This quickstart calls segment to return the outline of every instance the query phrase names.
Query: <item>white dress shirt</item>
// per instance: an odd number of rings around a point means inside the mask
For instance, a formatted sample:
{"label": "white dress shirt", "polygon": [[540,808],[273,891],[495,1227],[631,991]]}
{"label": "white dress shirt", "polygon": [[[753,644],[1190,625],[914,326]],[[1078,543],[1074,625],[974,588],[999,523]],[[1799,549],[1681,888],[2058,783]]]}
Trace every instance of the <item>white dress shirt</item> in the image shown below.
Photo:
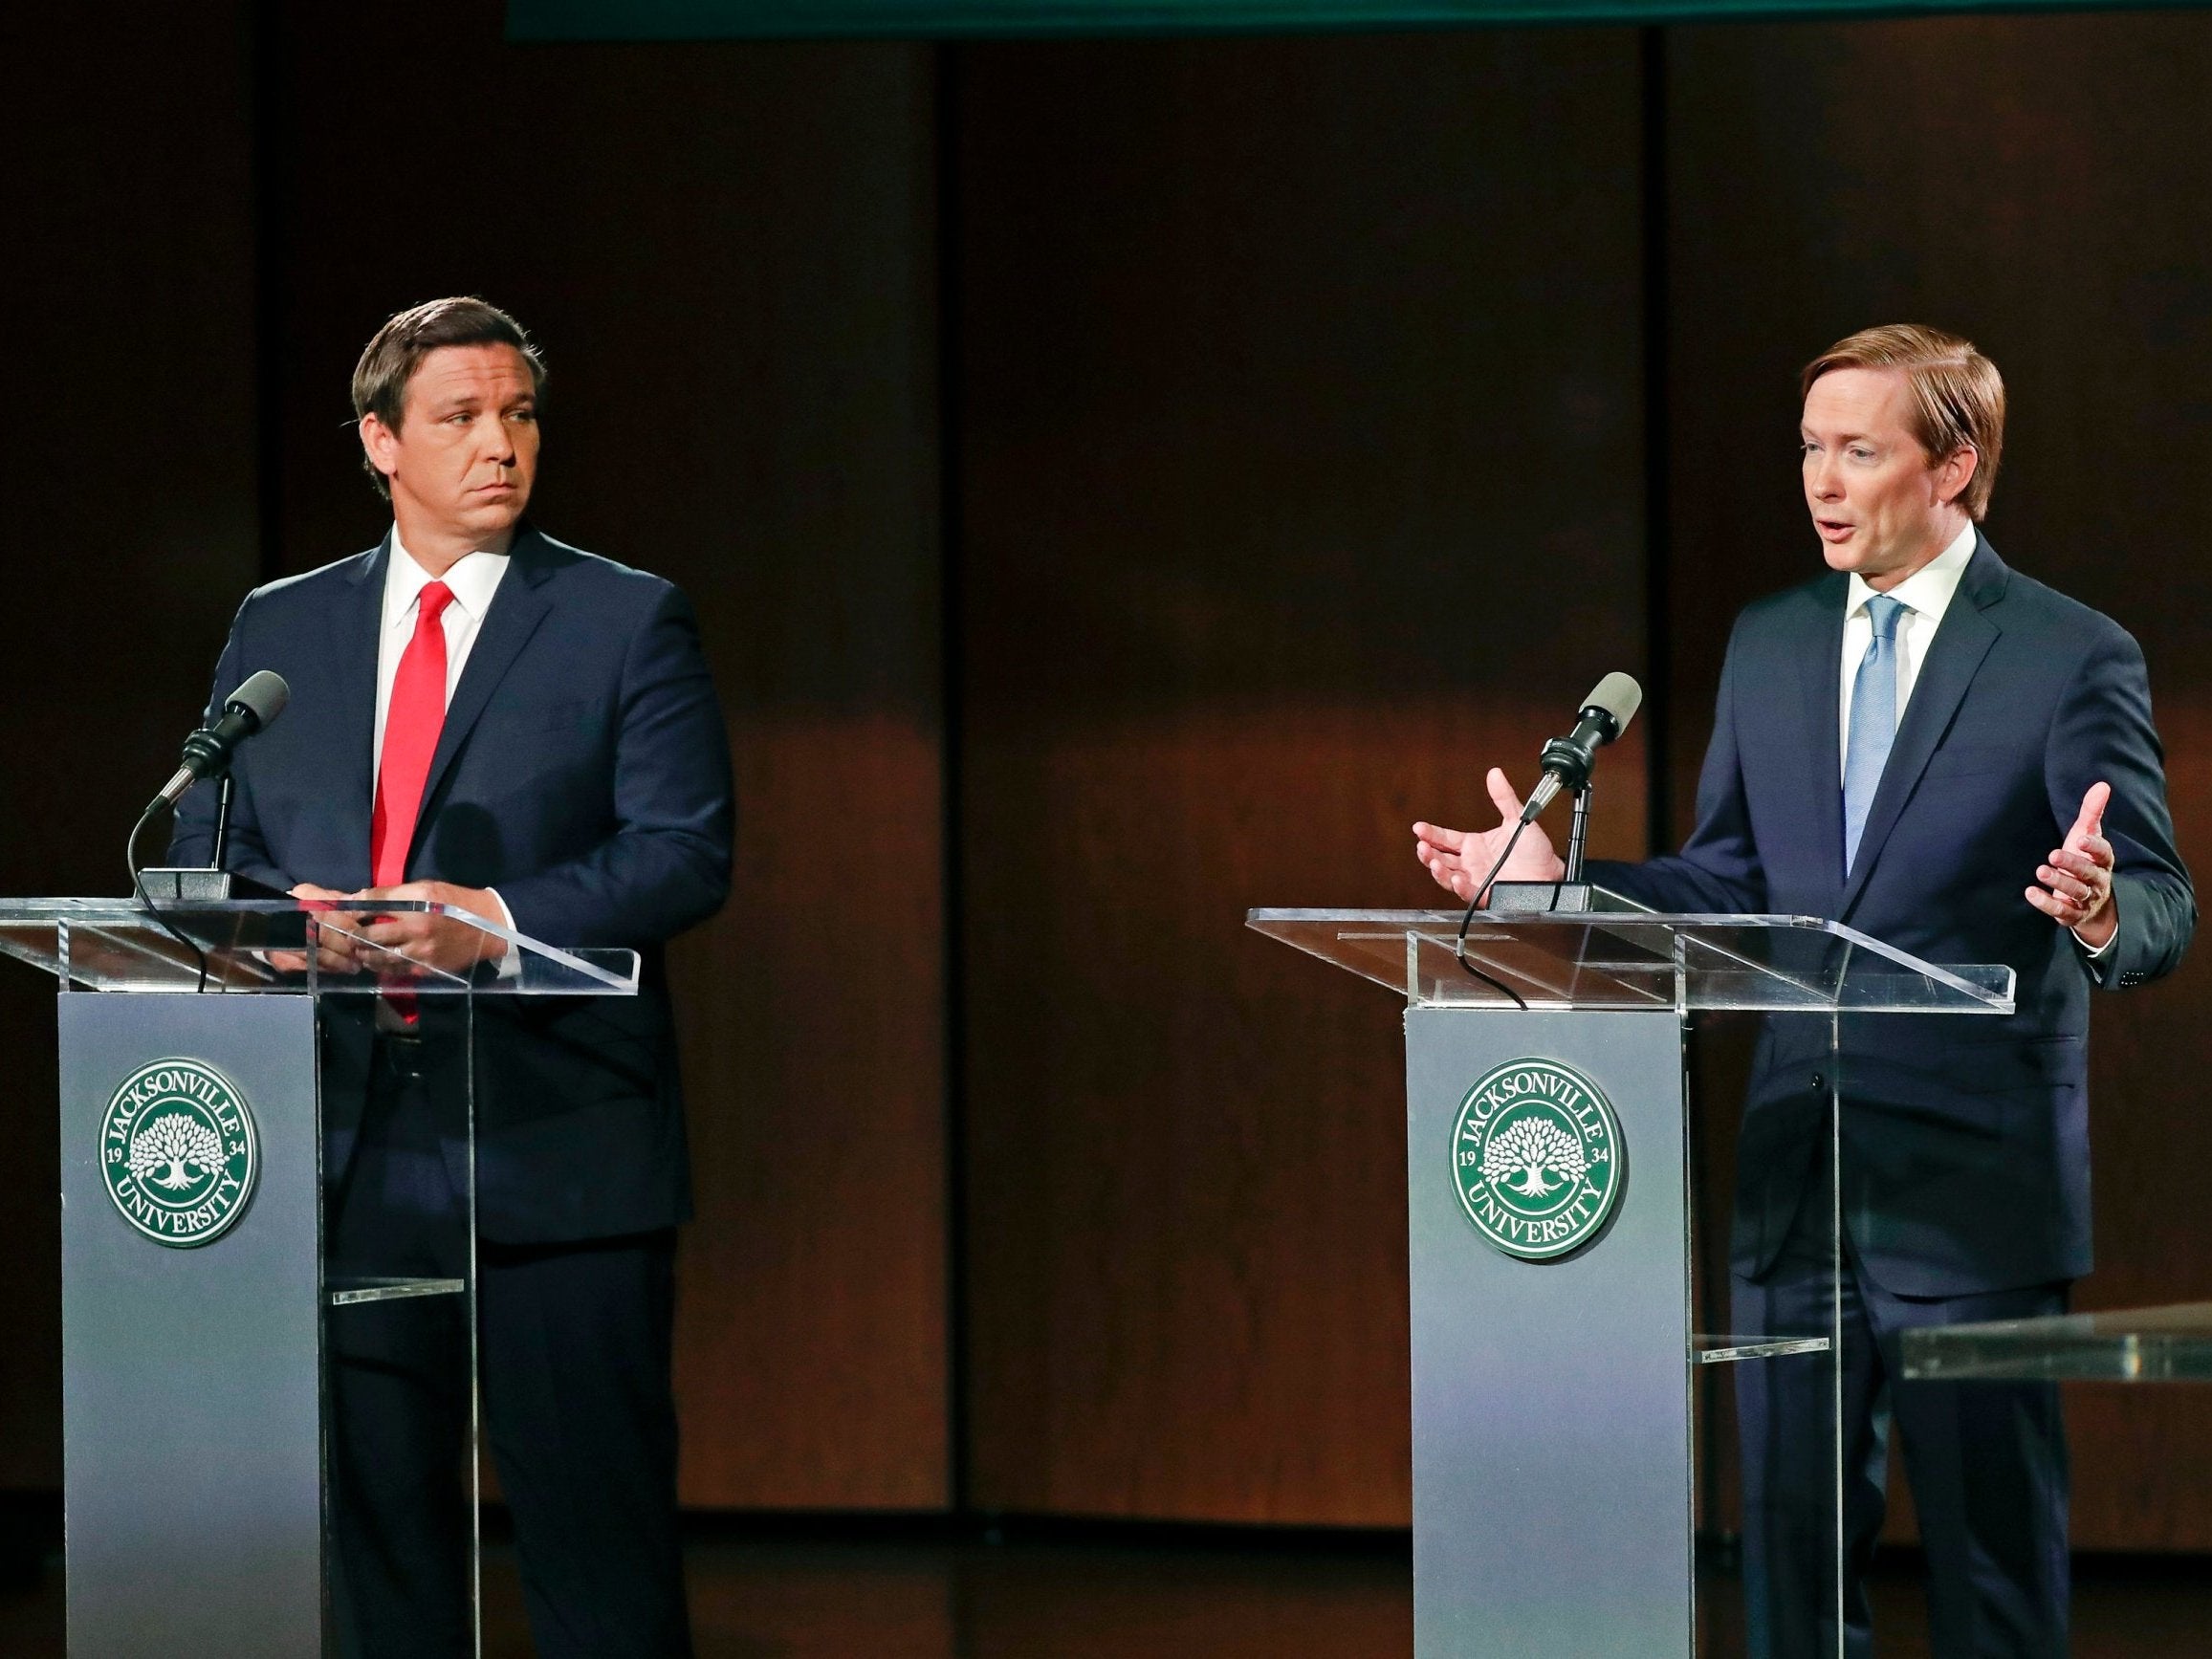
{"label": "white dress shirt", "polygon": [[[1976,526],[1970,521],[1938,557],[1887,592],[1907,608],[1898,619],[1895,713],[1900,725],[1927,651],[1955,595],[1976,546]],[[1873,626],[1866,603],[1875,593],[1855,571],[1849,578],[1839,686],[1839,752],[1848,767],[1851,714],[1858,666],[1873,639]],[[2100,948],[2092,947],[2076,938],[2092,961],[2110,950],[2113,939]]]}
{"label": "white dress shirt", "polygon": [[[1907,608],[1898,620],[1895,714],[1900,725],[1925,655],[1961,579],[1976,544],[1976,529],[1972,522],[1932,561],[1887,592]],[[1873,627],[1866,604],[1875,593],[1857,572],[1850,574],[1842,650],[1839,705],[1839,755],[1848,767],[1851,712],[1858,667],[1873,639]]]}
{"label": "white dress shirt", "polygon": [[[371,775],[372,811],[389,708],[400,662],[415,631],[422,590],[433,580],[442,580],[453,596],[440,616],[448,650],[446,698],[449,706],[493,597],[512,560],[508,555],[476,551],[464,556],[441,577],[432,577],[405,549],[395,525],[392,534],[382,611]],[[519,970],[517,955],[512,945],[502,958],[498,971],[504,978]],[[513,929],[513,916],[495,889],[487,889],[499,906],[496,920]]]}
{"label": "white dress shirt", "polygon": [[433,578],[405,549],[394,528],[384,587],[380,636],[371,783],[380,775],[384,731],[399,664],[415,631],[421,591],[432,580],[443,580],[453,596],[441,616],[448,658],[446,696],[449,705],[488,609],[512,559],[507,556],[476,551],[464,556],[441,578]]}

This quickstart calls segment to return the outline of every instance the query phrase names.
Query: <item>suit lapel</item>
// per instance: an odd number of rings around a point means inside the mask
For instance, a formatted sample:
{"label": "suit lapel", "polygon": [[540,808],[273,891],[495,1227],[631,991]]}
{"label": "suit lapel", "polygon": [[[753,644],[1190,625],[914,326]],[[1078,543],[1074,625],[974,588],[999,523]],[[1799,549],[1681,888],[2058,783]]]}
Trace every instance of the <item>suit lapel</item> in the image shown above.
{"label": "suit lapel", "polygon": [[373,776],[377,687],[383,597],[390,542],[388,534],[383,544],[359,557],[336,622],[335,715],[342,741],[337,752],[343,771],[335,793],[342,845],[359,850],[359,887],[371,881],[370,857],[375,781]]}
{"label": "suit lapel", "polygon": [[538,557],[536,534],[526,530],[517,538],[511,566],[498,587],[479,630],[447,712],[424,788],[423,803],[409,853],[418,848],[434,812],[433,801],[457,754],[503,677],[552,606],[544,588],[553,572],[551,562]]}
{"label": "suit lapel", "polygon": [[1836,890],[1840,891],[1843,833],[1839,720],[1840,696],[1839,680],[1847,578],[1836,575],[1821,581],[1816,589],[1817,622],[1804,641],[1800,663],[1800,684],[1804,731],[1802,753],[1809,757],[1812,778],[1806,797],[1814,803],[1822,843],[1831,850],[1830,865],[1836,870]]}
{"label": "suit lapel", "polygon": [[1984,613],[2002,597],[2009,574],[1985,540],[1977,535],[1977,547],[1918,673],[1869,813],[1854,866],[1846,883],[1838,918],[1847,920],[1866,886],[1886,841],[1988,653],[2003,630]]}

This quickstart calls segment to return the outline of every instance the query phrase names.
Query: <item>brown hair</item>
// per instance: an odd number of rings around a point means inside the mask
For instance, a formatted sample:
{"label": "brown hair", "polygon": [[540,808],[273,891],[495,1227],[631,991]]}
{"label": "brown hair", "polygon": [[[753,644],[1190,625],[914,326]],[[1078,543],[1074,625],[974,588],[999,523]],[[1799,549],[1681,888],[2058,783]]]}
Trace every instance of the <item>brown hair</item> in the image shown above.
{"label": "brown hair", "polygon": [[1915,408],[1912,429],[1934,466],[1968,447],[1978,453],[1978,468],[1959,500],[1975,522],[1983,519],[1996,480],[2002,448],[2005,405],[2004,386],[1996,366],[1966,338],[1924,325],[1894,324],[1864,329],[1837,342],[1805,367],[1800,393],[1808,393],[1815,380],[1835,369],[1902,370],[1912,390]]}
{"label": "brown hair", "polygon": [[[519,351],[531,372],[534,393],[541,397],[547,374],[542,360],[525,329],[508,313],[475,296],[454,296],[428,301],[394,315],[383,324],[365,347],[352,376],[352,400],[357,421],[373,414],[380,423],[396,433],[403,425],[406,389],[423,360],[435,350],[449,346],[508,344]],[[364,453],[363,464],[380,494],[389,498],[388,482]]]}

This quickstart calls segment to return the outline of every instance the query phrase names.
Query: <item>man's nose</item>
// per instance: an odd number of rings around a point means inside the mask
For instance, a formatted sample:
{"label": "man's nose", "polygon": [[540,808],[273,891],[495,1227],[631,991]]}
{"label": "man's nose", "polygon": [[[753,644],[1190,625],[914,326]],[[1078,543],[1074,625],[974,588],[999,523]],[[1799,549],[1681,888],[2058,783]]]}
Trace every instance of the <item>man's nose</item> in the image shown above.
{"label": "man's nose", "polygon": [[515,453],[515,442],[509,423],[501,419],[479,423],[484,456],[503,466],[512,464]]}
{"label": "man's nose", "polygon": [[1816,460],[1813,464],[1809,481],[1814,494],[1822,499],[1833,499],[1841,494],[1836,469],[1832,459],[1824,456]]}

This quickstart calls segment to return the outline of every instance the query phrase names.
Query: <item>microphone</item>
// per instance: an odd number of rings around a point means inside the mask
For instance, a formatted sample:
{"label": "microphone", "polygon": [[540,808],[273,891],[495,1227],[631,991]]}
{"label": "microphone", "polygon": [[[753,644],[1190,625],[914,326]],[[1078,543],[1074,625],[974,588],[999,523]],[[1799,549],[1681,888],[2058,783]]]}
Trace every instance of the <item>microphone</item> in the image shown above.
{"label": "microphone", "polygon": [[1586,698],[1572,733],[1547,742],[1541,753],[1544,774],[1529,797],[1519,822],[1532,823],[1564,787],[1579,791],[1588,785],[1595,763],[1597,748],[1616,740],[1626,730],[1642,701],[1641,688],[1631,675],[1617,671],[1607,674]]}
{"label": "microphone", "polygon": [[197,730],[185,741],[182,764],[150,803],[146,815],[174,806],[194,782],[227,772],[235,746],[272,724],[289,701],[289,687],[282,677],[270,669],[254,672],[230,695],[214,724]]}

